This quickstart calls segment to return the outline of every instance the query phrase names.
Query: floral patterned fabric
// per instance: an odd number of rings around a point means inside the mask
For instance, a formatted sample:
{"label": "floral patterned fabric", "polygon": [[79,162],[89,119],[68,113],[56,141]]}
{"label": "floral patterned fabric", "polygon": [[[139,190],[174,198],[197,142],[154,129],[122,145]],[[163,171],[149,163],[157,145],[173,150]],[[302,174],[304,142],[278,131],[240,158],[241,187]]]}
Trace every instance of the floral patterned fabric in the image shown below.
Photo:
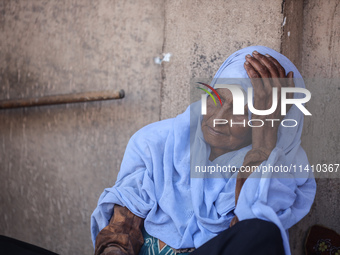
{"label": "floral patterned fabric", "polygon": [[322,226],[316,225],[312,227],[311,228],[307,237],[306,244],[306,254],[309,255],[340,255],[340,235],[335,232],[335,231]]}
{"label": "floral patterned fabric", "polygon": [[[144,243],[139,253],[139,255],[178,255],[176,254],[184,255],[188,255],[191,253],[189,252],[181,252],[179,253],[174,250],[169,246],[165,244],[158,239],[149,235],[145,230],[144,227],[142,231],[144,239]],[[191,250],[193,249],[189,249],[187,250]]]}

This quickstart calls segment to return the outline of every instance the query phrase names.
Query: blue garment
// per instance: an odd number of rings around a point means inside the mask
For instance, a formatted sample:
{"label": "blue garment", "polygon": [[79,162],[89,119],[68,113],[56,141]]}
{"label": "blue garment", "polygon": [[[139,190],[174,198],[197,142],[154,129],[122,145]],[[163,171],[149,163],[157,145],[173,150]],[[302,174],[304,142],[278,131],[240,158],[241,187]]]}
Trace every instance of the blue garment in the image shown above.
{"label": "blue garment", "polygon": [[[148,125],[134,134],[128,143],[115,186],[105,189],[99,199],[98,205],[91,216],[91,228],[93,244],[99,231],[108,224],[113,212],[114,203],[125,206],[134,214],[145,219],[144,226],[148,233],[176,249],[198,247],[229,227],[230,222],[235,213],[240,220],[257,218],[273,222],[281,229],[286,254],[290,254],[287,230],[306,215],[309,211],[315,196],[316,186],[312,173],[308,172],[297,174],[292,171],[285,174],[280,173],[258,172],[252,174],[243,185],[236,208],[234,195],[237,173],[220,173],[220,178],[190,178],[190,169],[196,165],[231,165],[239,168],[242,164],[246,153],[251,149],[250,145],[239,150],[227,153],[210,162],[208,158],[210,154],[210,146],[204,142],[201,126],[200,101],[189,106],[187,110],[175,118],[164,120]],[[303,113],[294,105],[288,113],[286,118],[297,120],[298,126],[291,128],[279,127],[277,144],[267,160],[263,162],[260,166],[288,165],[308,165],[308,160],[304,151],[300,145],[303,120]],[[267,53],[277,59],[287,72],[294,71],[295,87],[304,87],[302,77],[296,68],[287,58],[273,50],[262,46],[253,46],[238,51],[231,55],[222,65],[215,76],[212,85],[219,83],[219,79],[226,78],[233,79],[245,89],[251,85],[244,67],[245,55],[250,54],[255,50],[263,54]],[[302,96],[298,94],[294,97]]]}

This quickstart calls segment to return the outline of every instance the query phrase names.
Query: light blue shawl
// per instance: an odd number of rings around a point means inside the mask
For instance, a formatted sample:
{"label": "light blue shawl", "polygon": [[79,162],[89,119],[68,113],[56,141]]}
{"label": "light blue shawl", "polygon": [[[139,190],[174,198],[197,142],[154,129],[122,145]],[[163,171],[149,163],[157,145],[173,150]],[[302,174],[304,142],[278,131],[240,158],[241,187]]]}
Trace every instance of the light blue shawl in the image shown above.
{"label": "light blue shawl", "polygon": [[[93,244],[98,233],[108,224],[113,212],[114,204],[125,206],[134,214],[145,219],[144,226],[147,232],[151,235],[158,238],[174,248],[198,247],[228,227],[235,213],[240,220],[255,218],[263,219],[274,223],[280,228],[286,253],[290,254],[287,230],[307,214],[314,200],[316,185],[312,173],[306,172],[298,175],[292,171],[286,174],[272,173],[254,173],[245,183],[241,191],[236,209],[234,195],[236,179],[236,174],[227,176],[221,174],[220,178],[190,178],[190,166],[197,164],[213,165],[212,164],[241,166],[246,153],[251,149],[251,145],[236,151],[224,154],[213,161],[209,162],[210,146],[204,142],[201,127],[200,101],[189,106],[187,110],[175,118],[164,120],[148,125],[134,134],[128,143],[115,186],[104,190],[99,199],[98,204],[91,217],[91,229]],[[279,128],[277,145],[268,158],[262,165],[308,165],[308,160],[304,151],[300,145],[303,120],[303,115],[299,109],[293,106],[285,118],[294,119],[299,123],[295,128]],[[278,60],[287,72],[294,71],[295,87],[304,87],[302,77],[294,65],[284,56],[269,48],[261,46],[252,46],[238,51],[231,55],[222,65],[215,76],[212,86],[221,78],[249,78],[243,66],[246,54],[250,54],[255,50],[263,54],[269,54]],[[251,86],[250,82],[239,82],[244,89]]]}

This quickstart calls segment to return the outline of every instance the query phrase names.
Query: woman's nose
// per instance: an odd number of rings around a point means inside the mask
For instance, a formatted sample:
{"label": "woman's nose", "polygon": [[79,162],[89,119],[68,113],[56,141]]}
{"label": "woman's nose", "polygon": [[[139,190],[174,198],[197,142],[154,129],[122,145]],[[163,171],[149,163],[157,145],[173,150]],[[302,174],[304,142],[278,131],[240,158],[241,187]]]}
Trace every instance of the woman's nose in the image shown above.
{"label": "woman's nose", "polygon": [[214,117],[216,119],[227,119],[229,121],[230,118],[231,120],[232,114],[232,104],[226,103],[225,103],[218,109],[216,109]]}

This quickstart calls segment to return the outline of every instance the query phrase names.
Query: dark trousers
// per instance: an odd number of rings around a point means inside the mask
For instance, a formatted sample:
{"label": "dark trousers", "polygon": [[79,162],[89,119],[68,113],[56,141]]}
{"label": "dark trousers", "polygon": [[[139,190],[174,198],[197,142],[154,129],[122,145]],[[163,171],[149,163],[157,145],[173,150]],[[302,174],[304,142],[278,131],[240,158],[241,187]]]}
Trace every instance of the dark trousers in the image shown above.
{"label": "dark trousers", "polygon": [[44,249],[34,245],[17,240],[9,237],[3,236],[0,235],[0,255],[59,255],[55,253]]}
{"label": "dark trousers", "polygon": [[210,240],[190,254],[192,255],[285,255],[281,234],[279,228],[273,223],[257,219],[251,219],[238,222],[232,227],[222,232],[217,236]]}

